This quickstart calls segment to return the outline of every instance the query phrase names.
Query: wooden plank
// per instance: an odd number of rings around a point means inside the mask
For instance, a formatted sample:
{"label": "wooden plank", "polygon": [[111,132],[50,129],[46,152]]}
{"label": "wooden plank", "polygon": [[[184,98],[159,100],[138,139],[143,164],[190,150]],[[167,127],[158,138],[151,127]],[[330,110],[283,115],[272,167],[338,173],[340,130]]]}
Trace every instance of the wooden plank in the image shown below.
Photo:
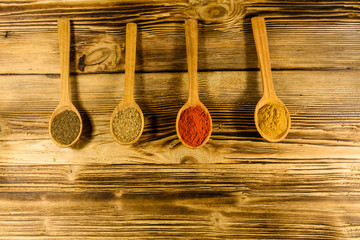
{"label": "wooden plank", "polygon": [[120,164],[139,163],[176,164],[185,162],[208,163],[247,163],[251,159],[256,162],[271,162],[284,161],[293,162],[319,159],[334,159],[346,162],[350,159],[358,159],[360,155],[359,132],[358,124],[360,120],[359,91],[358,71],[277,71],[273,73],[276,91],[288,108],[292,117],[292,126],[288,136],[282,143],[269,143],[264,141],[257,132],[254,125],[253,112],[262,92],[260,76],[257,71],[233,72],[203,72],[199,74],[200,98],[208,108],[213,117],[213,134],[204,148],[192,150],[181,145],[176,135],[175,124],[177,112],[185,102],[187,97],[187,73],[152,73],[136,74],[135,97],[145,116],[145,127],[144,132],[138,143],[132,146],[119,145],[113,140],[109,130],[109,121],[111,113],[121,99],[123,92],[123,74],[85,75],[73,76],[72,81],[73,98],[83,117],[84,131],[79,143],[73,148],[65,149],[60,148],[51,141],[48,132],[48,121],[59,100],[60,84],[58,76],[35,75],[8,75],[0,78],[2,88],[0,94],[0,160],[1,164],[28,163],[50,164],[55,163],[115,163]]}
{"label": "wooden plank", "polygon": [[301,200],[309,199],[322,201],[328,198],[342,199],[348,201],[354,201],[359,199],[360,193],[359,175],[360,165],[358,160],[349,160],[345,163],[336,162],[332,159],[325,159],[321,162],[313,158],[312,161],[304,162],[298,159],[298,163],[288,162],[284,160],[273,163],[254,162],[241,164],[147,164],[116,165],[112,164],[50,164],[42,165],[26,164],[1,165],[1,184],[0,199],[6,201],[16,200],[23,201],[83,201],[87,200],[100,201],[109,201],[118,199],[135,197],[140,198],[162,197],[173,199],[212,197],[235,195],[244,200],[252,202],[290,200],[294,199]]}
{"label": "wooden plank", "polygon": [[[0,239],[360,239],[360,143],[359,132],[360,110],[360,87],[358,79],[360,62],[359,27],[360,6],[358,1],[285,1],[245,0],[223,1],[115,0],[93,1],[3,0],[0,6]],[[250,22],[250,18],[257,15],[265,16],[267,24],[275,90],[288,108],[292,117],[292,127],[287,138],[281,143],[266,143],[255,130],[253,112],[262,92]],[[176,136],[175,123],[177,112],[187,99],[187,83],[184,26],[185,18],[199,18],[199,82],[200,98],[212,114],[214,130],[210,140],[202,149],[193,150],[182,146]],[[64,149],[51,142],[48,132],[48,121],[60,98],[59,58],[56,21],[62,15],[72,19],[71,63],[73,99],[82,114],[85,129],[79,143],[72,148]],[[123,96],[124,71],[125,26],[126,22],[137,22],[139,29],[135,89],[135,98],[145,114],[145,130],[138,143],[130,146],[119,145],[112,139],[109,129],[110,115]],[[78,69],[82,59],[86,65],[84,70]]]}
{"label": "wooden plank", "polygon": [[[240,70],[257,68],[257,62],[250,24],[250,16],[263,15],[267,20],[270,51],[273,69],[358,69],[360,64],[360,49],[358,45],[359,33],[359,4],[355,2],[334,1],[330,4],[326,1],[305,1],[282,4],[266,1],[226,1],[222,3],[203,3],[199,1],[186,2],[182,1],[108,1],[81,1],[61,2],[35,1],[28,3],[22,1],[3,3],[0,15],[0,73],[31,74],[59,74],[59,58],[56,28],[56,19],[60,16],[66,15],[72,19],[72,72],[102,73],[124,71],[124,45],[125,23],[133,21],[139,24],[137,71],[143,72],[186,71],[186,64],[184,30],[184,18],[192,17],[200,19],[199,50],[199,69],[208,71],[223,70]],[[79,70],[78,65],[84,55],[88,64],[83,71]],[[108,56],[104,61],[100,61],[104,55]]]}
{"label": "wooden plank", "polygon": [[1,165],[0,202],[0,221],[1,239],[41,238],[66,239],[82,238],[86,239],[99,238],[117,238],[196,239],[235,239],[355,239],[359,237],[360,217],[359,192],[359,163],[330,163],[323,163],[312,163],[228,164],[131,165]]}
{"label": "wooden plank", "polygon": [[125,19],[129,19],[129,17],[138,21],[155,21],[168,18],[179,19],[193,15],[202,20],[215,23],[238,19],[256,12],[267,13],[275,18],[276,15],[289,16],[296,18],[309,16],[318,17],[351,17],[355,18],[358,11],[358,2],[354,1],[344,1],[334,0],[330,2],[326,0],[312,1],[289,1],[285,3],[277,1],[249,0],[221,1],[222,2],[204,1],[195,0],[191,1],[177,0],[173,1],[163,0],[158,1],[146,0],[139,1],[131,0],[113,0],[95,1],[77,0],[69,2],[67,1],[56,1],[38,0],[24,1],[20,0],[10,1],[6,0],[2,2],[2,11],[0,16],[6,19],[22,21],[51,19],[60,14],[75,16],[80,19],[91,19],[95,18],[106,19],[114,19],[113,14],[121,12],[120,18]]}
{"label": "wooden plank", "polygon": [[0,216],[2,234],[1,239],[96,239],[100,238],[105,239],[123,238],[130,239],[142,239],[146,238],[157,239],[262,239],[358,239],[359,217],[359,207],[356,202],[326,201],[310,204],[306,201],[266,201],[265,204],[237,202],[237,197],[219,198],[201,198],[178,201],[166,201],[159,199],[124,199],[107,202],[56,202],[1,202],[3,209],[9,211]]}

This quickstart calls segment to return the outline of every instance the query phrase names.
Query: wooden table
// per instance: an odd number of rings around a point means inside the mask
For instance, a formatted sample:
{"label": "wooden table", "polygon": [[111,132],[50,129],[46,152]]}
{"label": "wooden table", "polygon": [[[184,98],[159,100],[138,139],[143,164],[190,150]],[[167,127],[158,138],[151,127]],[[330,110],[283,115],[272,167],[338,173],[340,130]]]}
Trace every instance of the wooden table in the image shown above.
{"label": "wooden table", "polygon": [[[86,1],[4,0],[0,5],[0,239],[298,239],[360,239],[360,5],[358,1],[196,1],[140,1],[130,0]],[[254,125],[253,111],[262,94],[262,87],[250,22],[252,16],[262,16],[266,18],[275,91],[291,112],[292,126],[288,137],[281,143],[268,143],[261,138]],[[185,18],[199,18],[199,96],[213,117],[213,133],[208,143],[201,149],[191,150],[182,145],[176,136],[175,123],[177,112],[186,101],[188,88],[184,27]],[[48,132],[49,117],[58,103],[60,95],[60,67],[56,20],[62,15],[72,19],[71,67],[72,97],[83,118],[84,130],[79,143],[72,148],[60,148],[51,141]],[[126,22],[137,22],[138,34],[135,98],[145,114],[145,130],[138,143],[128,146],[118,145],[110,135],[109,120],[112,112],[123,96],[125,29]]]}

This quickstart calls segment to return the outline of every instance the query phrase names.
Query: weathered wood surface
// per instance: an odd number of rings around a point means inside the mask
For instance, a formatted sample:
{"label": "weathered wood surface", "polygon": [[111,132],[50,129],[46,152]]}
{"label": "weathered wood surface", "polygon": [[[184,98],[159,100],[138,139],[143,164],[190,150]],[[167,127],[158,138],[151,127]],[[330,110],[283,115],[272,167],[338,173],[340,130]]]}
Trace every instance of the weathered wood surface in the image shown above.
{"label": "weathered wood surface", "polygon": [[59,163],[112,163],[122,164],[137,163],[181,163],[188,154],[197,155],[196,163],[235,163],[259,158],[267,161],[283,159],[344,158],[357,158],[360,153],[359,133],[360,111],[359,99],[360,83],[357,79],[359,71],[278,71],[273,73],[275,89],[279,97],[287,106],[292,117],[292,125],[289,135],[283,142],[274,144],[265,142],[257,132],[254,125],[253,112],[262,92],[260,75],[256,70],[246,72],[211,72],[199,74],[199,83],[200,99],[209,110],[213,119],[213,134],[207,145],[201,149],[190,150],[181,145],[176,135],[175,124],[177,113],[187,98],[187,75],[182,73],[153,73],[137,74],[135,84],[135,99],[143,111],[145,119],[145,126],[143,135],[135,146],[121,146],[112,139],[109,128],[109,120],[112,112],[123,96],[124,74],[91,74],[79,75],[72,78],[72,87],[74,103],[83,117],[84,133],[79,142],[74,148],[62,149],[53,144],[48,135],[48,121],[60,98],[60,81],[58,76],[32,75],[22,75],[4,76],[0,78],[2,89],[0,94],[1,130],[1,162],[5,164],[20,163],[36,163],[45,164],[50,162]]}
{"label": "weathered wood surface", "polygon": [[135,97],[146,117],[145,131],[139,143],[133,146],[123,146],[116,143],[109,132],[109,119],[112,111],[123,95],[123,74],[89,74],[72,76],[75,103],[85,118],[84,135],[76,147],[68,149],[61,149],[50,140],[47,129],[49,117],[59,98],[59,76],[47,75],[17,75],[0,77],[2,92],[0,99],[1,125],[0,226],[3,239],[32,237],[37,238],[120,238],[199,239],[357,239],[360,233],[359,178],[359,137],[358,128],[360,108],[357,104],[359,93],[358,71],[277,71],[273,73],[276,90],[292,115],[293,125],[288,137],[281,143],[268,143],[262,140],[254,128],[253,111],[261,93],[261,83],[258,71],[240,72],[211,72],[199,74],[200,97],[213,115],[214,130],[210,141],[200,150],[190,150],[180,144],[175,134],[176,113],[187,99],[187,78],[185,73],[150,73],[136,74]]}
{"label": "weathered wood surface", "polygon": [[[86,1],[51,1],[43,0],[9,1],[0,1],[0,239],[360,239],[360,233],[360,100],[359,68],[360,64],[360,4],[356,1]],[[292,127],[286,139],[279,143],[266,143],[256,131],[252,111],[263,93],[249,18],[259,15],[266,17],[275,91],[291,112]],[[203,148],[194,150],[182,146],[176,136],[175,123],[177,112],[187,99],[187,83],[184,26],[184,18],[199,18],[199,82],[200,98],[212,115],[214,127],[211,139]],[[48,121],[60,98],[59,57],[56,23],[57,17],[65,15],[72,18],[72,79],[73,101],[83,116],[84,130],[79,143],[72,148],[62,149],[52,142],[48,134]],[[138,143],[131,146],[118,145],[112,138],[109,128],[110,115],[123,96],[125,24],[132,21],[138,24],[137,64],[135,86],[135,98],[145,114],[145,130]],[[79,70],[78,65],[84,55],[85,69]]]}
{"label": "weathered wood surface", "polygon": [[357,42],[360,37],[360,6],[359,2],[330,1],[292,1],[285,3],[257,1],[222,1],[218,3],[205,1],[76,1],[66,2],[30,1],[9,1],[0,5],[0,73],[33,74],[54,74],[59,72],[59,59],[56,20],[59,16],[67,16],[73,19],[72,24],[73,39],[72,44],[72,71],[82,72],[78,67],[80,59],[84,54],[88,65],[83,72],[119,72],[124,70],[124,61],[125,23],[132,21],[137,22],[139,27],[138,36],[137,71],[145,72],[186,71],[184,27],[184,19],[191,17],[198,18],[200,22],[199,35],[199,70],[242,70],[257,67],[257,60],[251,31],[250,16],[260,15],[266,17],[272,66],[276,69],[316,69],[321,68],[358,69],[360,65],[360,49]]}
{"label": "weathered wood surface", "polygon": [[[88,166],[66,165],[36,165],[0,166],[2,173],[0,227],[3,238],[22,239],[26,237],[70,239],[87,238],[119,238],[142,239],[146,238],[165,239],[327,239],[359,239],[360,209],[358,198],[359,190],[359,164],[279,164],[265,165],[261,164],[185,165],[98,165]],[[134,193],[130,197],[126,193]]]}

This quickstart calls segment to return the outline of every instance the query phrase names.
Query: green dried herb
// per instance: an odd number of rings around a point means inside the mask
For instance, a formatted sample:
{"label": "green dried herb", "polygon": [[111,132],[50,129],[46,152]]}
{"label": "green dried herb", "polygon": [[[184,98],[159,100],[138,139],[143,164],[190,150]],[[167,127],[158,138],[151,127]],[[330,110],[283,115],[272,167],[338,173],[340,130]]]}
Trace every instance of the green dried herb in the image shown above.
{"label": "green dried herb", "polygon": [[142,127],[142,120],[140,114],[137,109],[133,108],[125,108],[121,110],[117,113],[117,114],[113,120],[112,126],[114,135],[116,136],[119,141],[124,143],[128,143],[134,140],[140,134]]}
{"label": "green dried herb", "polygon": [[77,137],[79,135],[80,129],[80,121],[78,116],[74,111],[66,110],[56,115],[53,120],[51,127],[51,132],[52,136],[57,142],[62,144],[64,145],[68,145],[72,143]]}

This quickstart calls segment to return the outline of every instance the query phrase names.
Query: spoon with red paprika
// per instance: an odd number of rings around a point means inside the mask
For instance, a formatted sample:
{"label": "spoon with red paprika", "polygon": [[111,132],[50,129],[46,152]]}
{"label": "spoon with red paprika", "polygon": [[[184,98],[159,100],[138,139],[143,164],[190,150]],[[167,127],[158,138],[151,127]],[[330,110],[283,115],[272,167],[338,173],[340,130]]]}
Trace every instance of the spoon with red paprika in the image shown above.
{"label": "spoon with red paprika", "polygon": [[197,72],[198,50],[198,22],[194,19],[187,19],[185,22],[185,32],[187,55],[189,86],[189,95],[187,101],[179,111],[176,120],[176,128],[177,134],[181,142],[186,146],[190,148],[199,148],[206,144],[210,137],[212,129],[212,120],[209,112],[202,102],[199,100],[197,82]]}

